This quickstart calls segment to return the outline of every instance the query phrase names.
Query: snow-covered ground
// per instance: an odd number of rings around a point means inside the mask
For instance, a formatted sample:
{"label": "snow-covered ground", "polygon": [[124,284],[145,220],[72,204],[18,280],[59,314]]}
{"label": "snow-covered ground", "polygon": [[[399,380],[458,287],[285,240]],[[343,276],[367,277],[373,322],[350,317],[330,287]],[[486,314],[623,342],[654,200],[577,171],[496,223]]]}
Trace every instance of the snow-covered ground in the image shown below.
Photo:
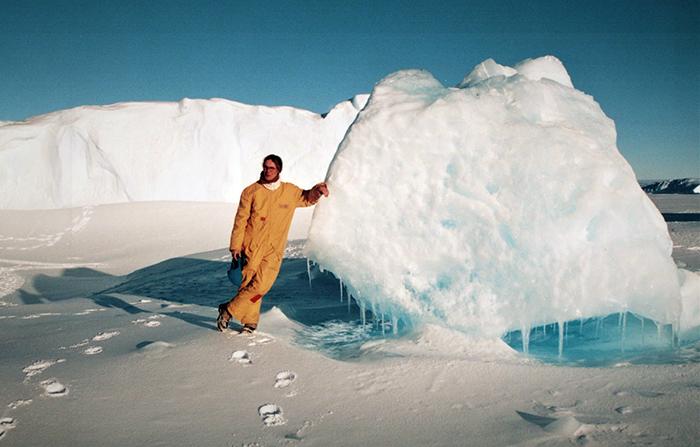
{"label": "snow-covered ground", "polygon": [[[248,337],[214,331],[215,305],[233,294],[226,277],[227,239],[233,209],[230,205],[171,203],[139,203],[53,211],[0,211],[0,334],[0,429],[2,446],[184,445],[268,446],[277,445],[575,445],[694,445],[700,435],[700,345],[686,345],[671,364],[618,363],[602,367],[577,367],[543,363],[501,346],[468,345],[457,333],[433,327],[397,338],[369,337],[359,324],[358,307],[340,301],[338,282],[318,272],[309,290],[305,260],[298,257],[300,242],[291,243],[278,281],[266,300],[260,332]],[[686,265],[686,269],[700,271],[700,263]],[[653,198],[663,208],[665,198]]]}
{"label": "snow-covered ground", "polygon": [[[325,116],[289,108],[251,106],[223,100],[120,104],[63,111],[0,127],[0,425],[0,445],[112,446],[433,445],[442,446],[697,445],[700,408],[700,229],[697,222],[665,222],[637,184],[632,171],[617,149],[614,125],[591,97],[577,90],[559,59],[547,56],[506,68],[489,59],[478,65],[456,88],[445,87],[427,72],[409,69],[386,77],[372,93],[341,103]],[[261,158],[272,151],[285,158],[284,179],[306,187],[327,176],[332,195],[315,208],[297,211],[280,276],[264,302],[260,330],[252,335],[215,331],[216,305],[234,295],[226,275],[229,235],[239,189],[256,179]],[[697,197],[652,196],[663,213],[697,213]],[[333,275],[306,263],[304,252],[348,281],[345,288]],[[674,346],[670,325],[681,328],[681,346]],[[530,356],[517,351],[530,345]]]}

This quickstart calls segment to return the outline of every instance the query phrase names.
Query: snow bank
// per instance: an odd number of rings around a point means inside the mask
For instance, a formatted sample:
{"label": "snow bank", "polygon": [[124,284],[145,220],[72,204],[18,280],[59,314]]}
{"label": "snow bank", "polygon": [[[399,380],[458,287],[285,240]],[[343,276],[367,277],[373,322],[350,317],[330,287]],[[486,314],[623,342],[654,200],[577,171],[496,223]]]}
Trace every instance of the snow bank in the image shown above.
{"label": "snow bank", "polygon": [[109,106],[86,106],[39,116],[24,122],[2,123],[0,132],[0,209],[50,209],[123,202],[175,200],[182,201],[237,202],[241,189],[258,178],[262,158],[269,153],[278,153],[285,160],[284,179],[305,187],[322,178],[339,142],[367,99],[366,94],[336,105],[325,117],[308,111],[286,107],[252,106],[222,99],[202,100],[185,99],[176,103],[122,103]]}
{"label": "snow bank", "polygon": [[356,299],[378,313],[389,313],[408,323],[438,323],[477,336],[498,336],[509,330],[526,329],[534,325],[627,311],[677,325],[681,311],[678,272],[671,258],[672,243],[661,215],[637,184],[634,173],[616,147],[615,126],[591,97],[575,89],[562,63],[552,56],[522,62],[512,69],[488,60],[476,67],[457,88],[446,88],[427,71],[409,70],[394,73],[377,84],[367,103],[341,144],[326,176],[332,195],[316,207],[307,248],[309,256],[344,280]]}

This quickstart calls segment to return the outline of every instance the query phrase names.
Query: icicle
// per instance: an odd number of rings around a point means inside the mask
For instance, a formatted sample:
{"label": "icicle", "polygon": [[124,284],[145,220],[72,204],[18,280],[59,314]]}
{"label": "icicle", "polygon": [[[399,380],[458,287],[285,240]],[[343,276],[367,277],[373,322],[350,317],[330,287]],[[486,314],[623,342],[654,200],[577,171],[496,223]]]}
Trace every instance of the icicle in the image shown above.
{"label": "icicle", "polygon": [[621,313],[620,311],[618,314],[618,326],[620,330],[622,329],[623,315],[622,311]]}
{"label": "icicle", "polygon": [[596,320],[595,337],[598,338],[599,338],[602,324],[602,317],[598,317]]}
{"label": "icicle", "polygon": [[365,305],[363,301],[360,301],[360,311],[362,320],[362,324],[364,328],[366,324],[366,320],[365,309],[366,311]]}
{"label": "icicle", "polygon": [[398,335],[398,318],[392,315],[392,329],[393,335]]}
{"label": "icicle", "polygon": [[339,279],[340,298],[340,300],[341,304],[343,301],[343,284],[342,279]]}
{"label": "icicle", "polygon": [[624,312],[622,317],[621,332],[621,336],[620,340],[621,346],[621,352],[625,352],[625,339],[626,335],[627,317],[627,312]]}
{"label": "icicle", "polygon": [[644,317],[640,317],[641,325],[641,335],[642,345],[645,346],[645,321]]}
{"label": "icicle", "polygon": [[523,352],[527,354],[529,351],[530,328],[531,327],[525,325],[521,327],[521,334],[522,346]]}
{"label": "icicle", "polygon": [[671,327],[671,344],[673,348],[677,348],[680,346],[679,327],[679,322],[677,321],[677,322],[672,324]]}
{"label": "icicle", "polygon": [[347,304],[348,312],[352,311],[351,310],[351,303],[353,298],[351,294],[348,294]]}
{"label": "icicle", "polygon": [[382,335],[385,335],[385,317],[383,311],[381,314],[381,323]]}
{"label": "icicle", "polygon": [[307,263],[307,273],[309,285],[310,289],[312,289],[311,276],[311,262],[309,258],[306,259]]}
{"label": "icicle", "polygon": [[564,340],[565,322],[559,321],[558,324],[559,343],[558,344],[558,355],[560,359],[563,357],[564,345]]}
{"label": "icicle", "polygon": [[542,326],[543,330],[543,334],[546,338],[547,332],[547,324],[545,324]]}
{"label": "icicle", "polygon": [[568,322],[565,321],[564,324],[564,336],[565,340],[568,339]]}

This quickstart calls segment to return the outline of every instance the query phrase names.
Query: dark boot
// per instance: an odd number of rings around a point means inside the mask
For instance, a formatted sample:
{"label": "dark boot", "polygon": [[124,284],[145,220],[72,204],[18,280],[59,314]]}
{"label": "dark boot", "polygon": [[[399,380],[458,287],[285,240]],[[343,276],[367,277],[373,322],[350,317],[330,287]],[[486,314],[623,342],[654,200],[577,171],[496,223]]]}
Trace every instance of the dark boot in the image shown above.
{"label": "dark boot", "polygon": [[241,328],[240,333],[243,334],[250,334],[254,332],[258,326],[250,324],[246,324]]}
{"label": "dark boot", "polygon": [[227,309],[228,303],[223,303],[218,306],[219,313],[217,319],[217,329],[222,332],[228,327],[228,323],[232,316]]}

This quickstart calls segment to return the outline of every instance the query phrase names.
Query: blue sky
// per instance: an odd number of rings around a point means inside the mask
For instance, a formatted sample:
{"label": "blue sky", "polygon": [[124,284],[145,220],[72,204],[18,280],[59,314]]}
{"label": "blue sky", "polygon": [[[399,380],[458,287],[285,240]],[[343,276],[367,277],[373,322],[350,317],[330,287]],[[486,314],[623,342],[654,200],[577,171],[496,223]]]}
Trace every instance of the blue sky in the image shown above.
{"label": "blue sky", "polygon": [[85,104],[220,97],[253,104],[288,105],[323,113],[339,102],[360,93],[369,93],[376,82],[393,71],[408,68],[426,68],[446,85],[455,85],[478,63],[490,57],[505,65],[551,53],[563,61],[577,88],[593,96],[618,126],[618,146],[640,178],[700,177],[700,1],[647,0],[537,1],[335,1],[254,1],[120,1],[0,0],[0,120],[20,120],[34,115]]}

